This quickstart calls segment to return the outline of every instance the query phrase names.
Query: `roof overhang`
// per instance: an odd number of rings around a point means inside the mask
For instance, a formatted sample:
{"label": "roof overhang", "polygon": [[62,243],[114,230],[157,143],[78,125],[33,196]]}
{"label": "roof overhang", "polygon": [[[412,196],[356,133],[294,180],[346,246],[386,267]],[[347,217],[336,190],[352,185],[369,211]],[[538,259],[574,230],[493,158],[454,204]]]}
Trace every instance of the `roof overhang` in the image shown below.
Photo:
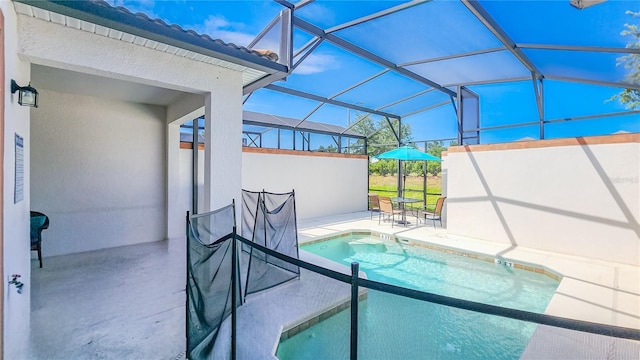
{"label": "roof overhang", "polygon": [[169,25],[159,20],[153,20],[142,14],[134,14],[123,8],[116,8],[102,1],[90,0],[86,1],[24,0],[13,0],[18,13],[105,36],[140,45],[176,55],[242,72],[243,88],[267,78],[276,80],[287,75],[287,67],[249,49],[213,39],[206,35],[200,35],[190,30],[184,30],[176,25]]}

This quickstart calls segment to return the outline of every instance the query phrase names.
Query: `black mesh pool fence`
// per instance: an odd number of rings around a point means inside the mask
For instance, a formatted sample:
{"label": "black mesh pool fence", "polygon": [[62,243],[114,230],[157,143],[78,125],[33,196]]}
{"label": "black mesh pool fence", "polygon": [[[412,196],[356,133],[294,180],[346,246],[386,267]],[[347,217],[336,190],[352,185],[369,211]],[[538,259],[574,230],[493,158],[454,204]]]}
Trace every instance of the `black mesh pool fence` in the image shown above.
{"label": "black mesh pool fence", "polygon": [[[429,348],[439,347],[441,358],[467,356],[465,347],[453,341],[446,341],[442,344],[431,343],[427,340],[432,332],[465,332],[471,340],[479,335],[469,323],[479,323],[484,330],[491,334],[491,338],[477,339],[476,347],[488,342],[502,343],[503,339],[517,338],[526,346],[533,332],[538,335],[530,341],[533,345],[552,336],[551,341],[541,344],[559,356],[579,357],[580,348],[568,354],[561,347],[563,341],[579,334],[594,334],[603,336],[595,339],[640,341],[640,330],[571,319],[502,307],[400,287],[358,277],[358,265],[353,263],[351,275],[333,270],[304,261],[288,255],[236,234],[234,229],[208,245],[201,242],[196,243],[208,249],[214,247],[226,255],[216,255],[200,249],[189,249],[210,262],[206,271],[197,270],[188,279],[199,277],[210,287],[214,287],[219,290],[210,296],[199,293],[200,287],[194,283],[195,291],[187,290],[188,298],[195,295],[200,297],[187,301],[205,305],[204,309],[196,308],[192,318],[188,318],[188,327],[195,326],[196,330],[187,330],[188,354],[191,359],[211,358],[209,354],[214,353],[222,358],[236,358],[237,337],[231,336],[223,350],[212,350],[219,345],[215,338],[223,321],[231,315],[231,334],[235,333],[236,320],[230,309],[232,289],[240,289],[242,276],[236,276],[234,281],[232,271],[234,262],[240,274],[247,273],[250,261],[270,259],[264,266],[279,268],[285,263],[351,287],[350,300],[337,318],[349,317],[350,325],[340,319],[337,326],[342,329],[349,327],[350,343],[348,352],[344,347],[336,348],[341,352],[336,358],[376,358],[376,343],[361,344],[364,338],[372,337],[388,342],[396,341],[392,348],[404,351],[408,354],[423,353]],[[425,320],[419,330],[422,337],[416,341],[410,341],[397,331],[376,333],[379,329],[405,327],[407,323],[401,319]],[[637,354],[640,345],[633,343],[617,343],[618,348],[609,351],[623,359],[629,354]],[[435,323],[433,310],[424,310],[415,304],[423,304],[435,307],[449,319],[448,329]],[[374,307],[379,308],[375,312],[396,311],[390,323],[369,319]],[[249,249],[248,253],[243,251],[233,260],[227,260],[233,240],[244,249]],[[247,280],[246,288],[253,286],[258,289],[271,287],[258,284],[264,279],[258,276]],[[506,352],[501,354],[489,352],[487,356],[509,358],[518,357],[523,349],[518,349],[516,355]],[[365,288],[370,294],[372,300],[361,301],[361,292]],[[190,255],[189,264],[199,265],[204,262],[194,262],[194,256]],[[254,296],[268,297],[270,293],[261,294],[259,289]],[[239,337],[249,336],[242,328]],[[205,306],[215,306],[218,310],[207,310]],[[189,236],[195,236],[201,232],[190,231]],[[392,306],[391,303],[408,304],[404,306]],[[249,326],[245,317],[241,326]],[[265,306],[275,306],[265,300]],[[366,325],[373,320],[375,327]],[[258,285],[250,285],[251,281],[257,281]],[[414,309],[405,313],[400,309]],[[497,322],[498,317],[506,320],[502,322]],[[250,325],[270,326],[262,323]],[[235,301],[236,306],[240,306],[241,301]],[[216,320],[212,325],[208,318]],[[242,346],[248,346],[245,338]]]}
{"label": "black mesh pool fence", "polygon": [[[298,259],[298,249],[297,226],[295,206],[295,192],[282,193],[258,192],[243,190],[242,195],[243,202],[242,207],[242,233],[245,238],[250,238],[255,243],[277,252]],[[243,244],[243,249],[250,253],[248,265],[245,295],[255,293],[270,288],[299,277],[300,271],[298,266],[260,252],[254,253],[253,248]],[[260,279],[254,282],[253,279]]]}
{"label": "black mesh pool fence", "polygon": [[203,214],[190,216],[187,228],[188,232],[187,243],[187,278],[186,291],[187,357],[192,359],[205,358],[211,353],[221,324],[231,313],[232,291],[234,286],[239,293],[239,282],[234,280],[232,275],[235,258],[232,253],[234,241],[235,225],[235,212],[233,204],[218,210]]}

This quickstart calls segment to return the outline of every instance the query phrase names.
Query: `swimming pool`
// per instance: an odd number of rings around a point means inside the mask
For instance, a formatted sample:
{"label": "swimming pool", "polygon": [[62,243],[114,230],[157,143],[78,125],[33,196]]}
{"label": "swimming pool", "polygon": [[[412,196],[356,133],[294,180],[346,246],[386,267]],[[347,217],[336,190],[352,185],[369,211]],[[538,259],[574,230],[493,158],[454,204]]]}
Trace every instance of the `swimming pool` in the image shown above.
{"label": "swimming pool", "polygon": [[[556,290],[558,281],[546,275],[458,255],[404,244],[369,235],[355,234],[305,245],[301,249],[346,265],[356,260],[369,279],[405,287],[489,304],[542,313]],[[518,359],[535,329],[535,324],[461,310],[369,290],[367,298],[359,303],[359,359]],[[349,311],[345,310],[281,342],[276,355],[281,359],[340,359],[349,357]]]}

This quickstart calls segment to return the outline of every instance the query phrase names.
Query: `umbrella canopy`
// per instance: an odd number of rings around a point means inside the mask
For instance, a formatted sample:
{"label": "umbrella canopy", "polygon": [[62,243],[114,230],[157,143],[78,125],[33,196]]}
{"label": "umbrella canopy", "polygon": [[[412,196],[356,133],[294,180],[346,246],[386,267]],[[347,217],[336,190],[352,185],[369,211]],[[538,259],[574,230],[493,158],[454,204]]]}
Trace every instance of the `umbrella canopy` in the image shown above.
{"label": "umbrella canopy", "polygon": [[407,161],[441,161],[441,159],[419,150],[411,146],[403,146],[380,154],[375,158],[382,159],[393,159]]}

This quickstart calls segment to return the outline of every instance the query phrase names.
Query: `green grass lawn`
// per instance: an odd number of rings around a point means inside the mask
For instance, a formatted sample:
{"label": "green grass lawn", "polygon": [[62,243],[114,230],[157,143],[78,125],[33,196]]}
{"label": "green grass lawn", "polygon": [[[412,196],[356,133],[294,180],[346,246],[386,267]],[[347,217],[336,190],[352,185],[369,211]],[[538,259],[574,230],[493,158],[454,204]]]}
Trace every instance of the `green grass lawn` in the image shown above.
{"label": "green grass lawn", "polygon": [[[369,175],[369,192],[385,197],[397,197],[397,177],[393,176],[389,176]],[[431,176],[427,180],[427,210],[433,211],[437,200],[441,195],[441,177]],[[405,197],[410,198],[418,199],[422,200],[423,182],[423,178],[419,176],[407,176],[406,181]],[[423,204],[421,201],[417,203],[407,204],[407,208],[422,208]]]}

